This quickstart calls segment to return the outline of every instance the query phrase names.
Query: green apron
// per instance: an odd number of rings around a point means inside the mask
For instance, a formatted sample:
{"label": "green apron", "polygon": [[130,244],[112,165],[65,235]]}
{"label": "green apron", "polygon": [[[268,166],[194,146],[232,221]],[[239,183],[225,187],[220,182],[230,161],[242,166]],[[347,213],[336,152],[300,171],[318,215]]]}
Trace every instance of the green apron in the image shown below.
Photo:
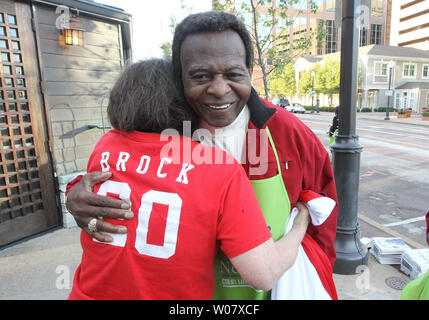
{"label": "green apron", "polygon": [[[259,180],[250,180],[252,186],[254,190],[267,224],[275,242],[283,236],[287,220],[289,216],[291,208],[290,201],[282,177],[280,164],[276,149],[268,127],[265,129],[276,158],[278,169],[278,174],[270,178]],[[235,300],[239,299],[254,300],[265,300],[270,299],[270,292],[255,289],[245,282],[234,268],[229,260],[223,252],[219,251],[215,259],[214,269],[215,279],[215,287],[213,299],[218,300]]]}
{"label": "green apron", "polygon": [[338,129],[336,129],[333,134],[330,138],[329,144],[330,148],[335,141],[336,137],[338,134]]}

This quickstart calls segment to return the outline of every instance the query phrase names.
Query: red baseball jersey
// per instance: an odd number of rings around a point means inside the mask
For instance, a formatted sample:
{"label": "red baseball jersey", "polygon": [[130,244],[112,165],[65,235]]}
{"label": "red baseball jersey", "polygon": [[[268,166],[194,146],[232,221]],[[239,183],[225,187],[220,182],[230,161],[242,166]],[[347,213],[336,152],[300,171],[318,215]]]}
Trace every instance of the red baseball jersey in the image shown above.
{"label": "red baseball jersey", "polygon": [[96,186],[94,191],[99,194],[122,199],[129,202],[135,215],[131,220],[105,219],[111,223],[128,226],[128,233],[124,235],[113,235],[113,243],[100,243],[82,231],[81,238],[83,252],[82,261],[76,272],[70,299],[211,299],[214,288],[213,266],[214,258],[219,246],[230,259],[259,245],[271,237],[251,186],[243,169],[232,157],[219,149],[206,147],[183,136],[168,136],[138,132],[128,133],[112,130],[102,137],[96,146],[89,160],[87,171],[109,171],[113,173],[111,179]]}

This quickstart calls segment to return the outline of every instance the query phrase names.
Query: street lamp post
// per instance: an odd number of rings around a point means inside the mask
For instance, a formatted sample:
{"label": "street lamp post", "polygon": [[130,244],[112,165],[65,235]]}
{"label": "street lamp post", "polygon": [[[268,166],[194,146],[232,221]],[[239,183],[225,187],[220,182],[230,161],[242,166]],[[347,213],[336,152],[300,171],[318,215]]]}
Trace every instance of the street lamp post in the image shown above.
{"label": "street lamp post", "polygon": [[311,72],[312,88],[311,95],[312,99],[311,106],[311,113],[315,112],[314,111],[313,109],[314,103],[314,80],[315,72],[313,71]]}
{"label": "street lamp post", "polygon": [[368,250],[361,242],[359,238],[358,207],[360,156],[362,149],[359,143],[356,133],[357,74],[359,29],[357,25],[355,16],[360,0],[342,0],[341,62],[340,85],[339,132],[331,148],[333,157],[333,167],[337,191],[339,208],[337,230],[335,244],[337,256],[334,266],[334,272],[340,274],[356,274],[359,266],[368,264]]}
{"label": "street lamp post", "polygon": [[386,115],[384,120],[390,120],[389,113],[390,105],[391,101],[391,97],[393,94],[391,89],[392,73],[394,65],[393,61],[389,61],[388,66],[389,70],[388,89],[388,98],[386,111]]}

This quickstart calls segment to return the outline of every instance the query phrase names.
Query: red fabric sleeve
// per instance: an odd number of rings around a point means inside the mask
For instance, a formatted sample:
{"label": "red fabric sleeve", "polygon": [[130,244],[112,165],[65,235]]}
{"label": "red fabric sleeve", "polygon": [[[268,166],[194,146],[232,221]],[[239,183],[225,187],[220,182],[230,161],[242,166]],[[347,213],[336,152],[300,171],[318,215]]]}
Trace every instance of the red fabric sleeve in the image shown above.
{"label": "red fabric sleeve", "polygon": [[226,192],[224,200],[219,217],[218,224],[217,237],[220,242],[220,247],[227,257],[231,258],[248,251],[261,244],[271,238],[271,234],[268,228],[260,208],[253,190],[244,170],[237,170],[237,172],[231,180]]}
{"label": "red fabric sleeve", "polygon": [[78,176],[74,178],[74,179],[67,183],[66,187],[66,191],[65,194],[68,195],[69,191],[77,184],[80,182],[83,177],[83,175],[78,175]]}
{"label": "red fabric sleeve", "polygon": [[320,144],[320,148],[317,144],[312,157],[308,157],[308,159],[304,164],[305,169],[304,178],[303,189],[310,189],[317,192],[323,194],[337,202],[337,204],[330,215],[323,224],[317,226],[309,225],[308,232],[327,255],[332,266],[334,264],[336,257],[335,243],[338,211],[338,204],[335,181],[331,163],[328,154]]}

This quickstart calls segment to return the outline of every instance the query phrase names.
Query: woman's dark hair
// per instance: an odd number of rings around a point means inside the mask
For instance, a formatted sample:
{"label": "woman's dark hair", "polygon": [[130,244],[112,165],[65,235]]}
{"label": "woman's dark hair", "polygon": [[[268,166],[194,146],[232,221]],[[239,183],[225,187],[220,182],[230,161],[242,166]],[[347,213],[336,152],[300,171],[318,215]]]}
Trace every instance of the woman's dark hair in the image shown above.
{"label": "woman's dark hair", "polygon": [[238,33],[244,44],[246,55],[246,66],[248,69],[252,69],[254,59],[253,46],[250,35],[244,24],[240,19],[233,15],[225,12],[213,11],[208,11],[187,16],[175,29],[175,31],[172,46],[172,64],[173,62],[175,76],[182,81],[182,72],[180,56],[181,54],[181,46],[186,37],[190,35],[208,32],[219,32],[228,30],[232,30]]}
{"label": "woman's dark hair", "polygon": [[188,120],[193,121],[195,114],[187,104],[177,85],[176,79],[173,75],[173,68],[171,62],[163,59],[149,59],[134,63],[126,67],[117,80],[111,91],[107,110],[108,116],[112,126],[116,129],[129,132],[136,130],[137,131],[159,133],[165,129],[170,128],[177,129],[181,134],[183,126],[183,121]]}

